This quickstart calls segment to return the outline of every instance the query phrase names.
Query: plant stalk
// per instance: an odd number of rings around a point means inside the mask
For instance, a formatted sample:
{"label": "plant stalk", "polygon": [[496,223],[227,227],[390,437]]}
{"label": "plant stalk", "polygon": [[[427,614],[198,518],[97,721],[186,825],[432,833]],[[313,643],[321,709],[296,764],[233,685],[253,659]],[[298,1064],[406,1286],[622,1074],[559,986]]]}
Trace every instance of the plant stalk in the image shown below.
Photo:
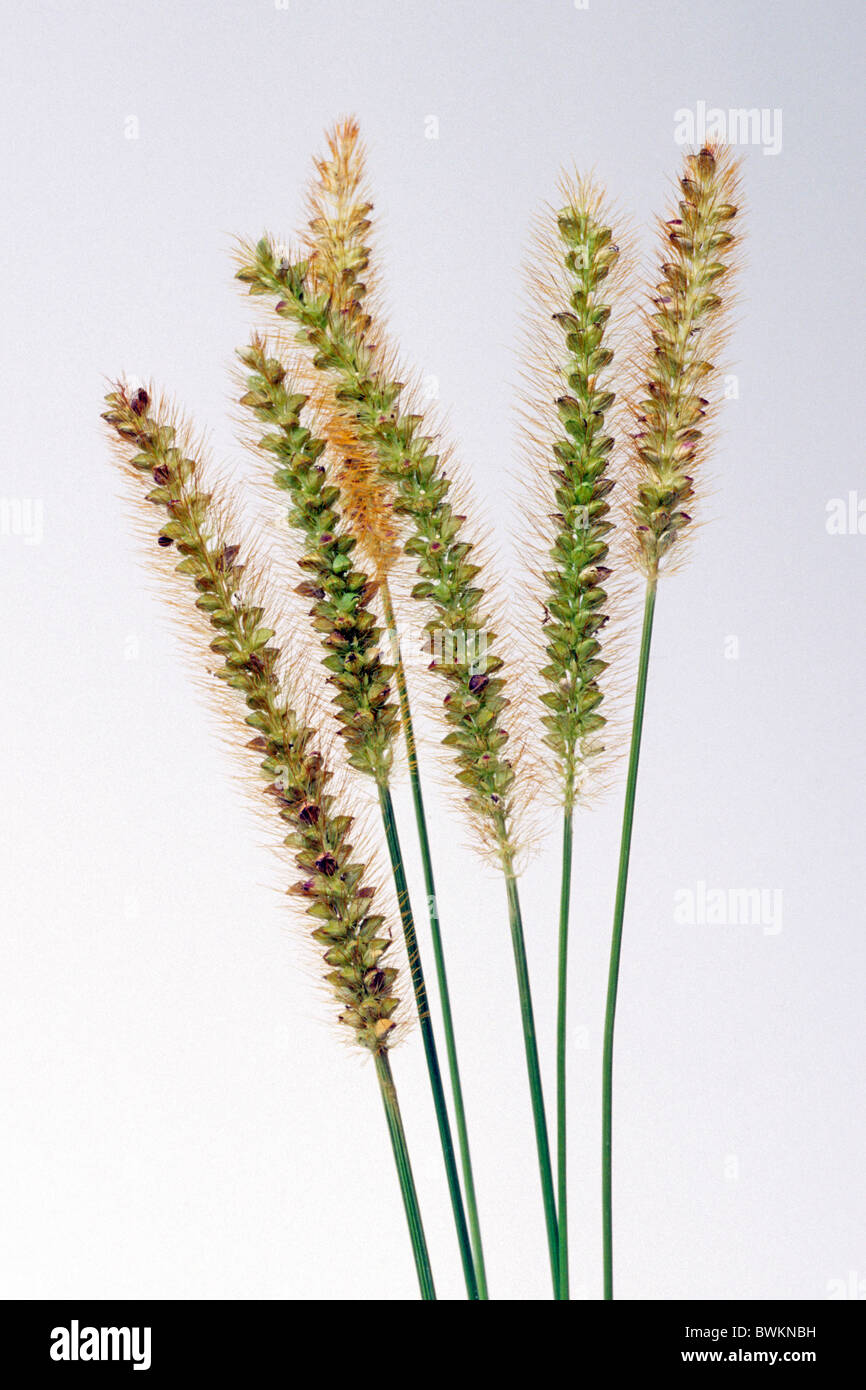
{"label": "plant stalk", "polygon": [[657,575],[651,575],[647,581],[625,799],[610,959],[604,1031],[602,1087],[602,1191],[604,1278],[604,1300],[613,1300],[612,1223],[612,1092],[614,1031],[623,925],[628,875],[638,769],[657,582]]}
{"label": "plant stalk", "polygon": [[421,961],[390,789],[388,784],[378,783],[378,792],[398,900],[399,908],[439,1132],[468,1297],[475,1302],[479,1297],[471,1246],[456,1163],[453,1142]]}
{"label": "plant stalk", "polygon": [[567,966],[573,835],[573,812],[569,793],[563,818],[562,867],[559,926],[557,1032],[557,1139],[559,1270],[559,1299],[569,1300],[568,1226],[567,1221],[567,1108],[566,1085],[567,1031]]}
{"label": "plant stalk", "polygon": [[435,1300],[436,1296],[423,1227],[402,1120],[388,1055],[385,1050],[375,1053],[376,1068],[390,1135],[407,1219],[422,1300]]}
{"label": "plant stalk", "polygon": [[439,991],[467,1212],[479,1300],[488,1300],[487,1282],[463,1094],[458,1062],[452,1012],[429,840],[407,684],[393,607],[387,581],[383,579],[381,587],[385,620],[391,642],[417,829],[422,861],[438,987]]}
{"label": "plant stalk", "polygon": [[517,885],[510,856],[506,855],[503,862],[508,900],[510,925],[520,1001],[524,1042],[534,1122],[539,1171],[545,1216],[554,1298],[559,1299],[559,1241],[555,1198],[541,1077],[521,913]]}

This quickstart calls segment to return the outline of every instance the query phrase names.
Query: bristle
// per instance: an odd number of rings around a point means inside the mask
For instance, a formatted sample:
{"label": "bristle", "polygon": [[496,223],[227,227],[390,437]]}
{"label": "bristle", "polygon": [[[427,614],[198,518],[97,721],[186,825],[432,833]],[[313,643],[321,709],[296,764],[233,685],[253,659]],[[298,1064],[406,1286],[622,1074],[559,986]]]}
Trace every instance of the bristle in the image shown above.
{"label": "bristle", "polygon": [[382,786],[388,781],[399,714],[391,693],[392,667],[382,663],[379,647],[381,633],[370,605],[377,586],[354,562],[355,538],[341,515],[342,497],[320,461],[326,446],[300,422],[307,397],[291,391],[283,365],[269,351],[267,341],[255,336],[249,347],[237,354],[250,372],[241,401],[270,431],[258,440],[259,448],[279,462],[273,481],[292,498],[288,522],[303,539],[304,549],[298,563],[305,576],[296,591],[313,602],[309,613],[326,653],[323,661],[334,689],[333,703],[352,766],[374,777]]}
{"label": "bristle", "polygon": [[104,417],[122,443],[125,462],[155,484],[145,496],[167,516],[156,539],[182,557],[175,568],[215,635],[209,646],[221,663],[215,674],[243,698],[249,710],[244,722],[255,733],[252,742],[280,817],[290,829],[285,843],[292,849],[301,878],[293,887],[316,924],[311,934],[323,950],[327,981],[340,1006],[339,1020],[351,1028],[358,1045],[379,1053],[393,1041],[398,1003],[393,988],[397,971],[383,963],[392,935],[383,916],[371,913],[367,869],[356,858],[348,837],[353,823],[335,798],[329,769],[311,731],[297,713],[297,701],[288,700],[277,677],[278,657],[264,611],[250,587],[239,545],[230,540],[220,523],[220,505],[203,486],[200,464],[191,447],[188,432],[143,388],[131,393],[120,383],[107,397]]}
{"label": "bristle", "polygon": [[642,369],[640,396],[634,407],[635,502],[634,517],[638,565],[652,578],[692,520],[695,474],[707,450],[706,419],[710,403],[707,390],[730,299],[732,259],[737,244],[733,226],[737,215],[737,165],[728,147],[707,147],[686,156],[673,215],[660,227],[664,255],[648,318],[649,344]]}

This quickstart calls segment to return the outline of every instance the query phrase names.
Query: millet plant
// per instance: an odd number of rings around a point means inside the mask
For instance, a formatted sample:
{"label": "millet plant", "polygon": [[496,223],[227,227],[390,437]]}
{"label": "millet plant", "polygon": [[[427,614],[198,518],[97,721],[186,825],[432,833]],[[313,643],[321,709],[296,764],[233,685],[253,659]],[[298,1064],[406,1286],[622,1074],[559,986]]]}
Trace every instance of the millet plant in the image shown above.
{"label": "millet plant", "polygon": [[[503,881],[514,961],[553,1298],[569,1299],[567,973],[573,878],[587,879],[575,817],[618,752],[610,714],[624,697],[609,681],[616,629],[628,633],[630,575],[645,584],[604,1032],[602,1121],[604,1296],[613,1297],[611,1159],[614,1020],[652,624],[658,577],[682,549],[708,436],[715,359],[728,306],[737,214],[737,168],[727,148],[704,148],[686,156],[673,213],[661,226],[665,255],[645,305],[631,290],[622,228],[599,190],[581,177],[563,179],[556,203],[542,214],[529,266],[530,327],[525,372],[529,404],[517,476],[522,514],[533,516],[535,562],[516,575],[509,596],[484,559],[481,521],[440,429],[428,418],[387,340],[378,301],[370,199],[358,125],[348,119],[336,124],[314,169],[305,222],[291,253],[269,237],[239,244],[237,278],[264,308],[271,325],[257,328],[240,351],[242,412],[286,520],[279,539],[295,569],[292,601],[302,600],[308,629],[287,660],[277,644],[286,596],[258,577],[275,556],[242,535],[237,508],[204,481],[207,469],[184,421],[149,388],[118,381],[107,395],[104,419],[152,522],[150,554],[210,660],[234,702],[237,743],[255,755],[298,876],[289,889],[317,946],[342,1029],[375,1064],[422,1299],[437,1297],[390,1059],[396,1044],[411,1045],[412,1021],[421,1035],[467,1299],[489,1299],[479,1205],[422,780],[425,741],[416,736],[416,689],[408,677],[404,633],[414,612],[425,635],[424,682],[435,695],[419,712],[426,733],[436,731],[468,830]],[[561,850],[556,982],[555,1135],[550,1139],[519,888],[526,851],[543,849],[545,825],[536,814],[530,835],[524,811],[542,789],[558,812]],[[405,764],[408,771],[441,1019],[434,1020],[422,959],[427,950],[413,910],[392,787]],[[349,838],[369,787],[394,880],[385,886]],[[532,641],[520,643],[493,616],[523,599]],[[414,1011],[401,1004],[400,971],[411,980]],[[395,908],[402,928],[402,966],[390,923]],[[436,1038],[445,1043],[447,1091]]]}

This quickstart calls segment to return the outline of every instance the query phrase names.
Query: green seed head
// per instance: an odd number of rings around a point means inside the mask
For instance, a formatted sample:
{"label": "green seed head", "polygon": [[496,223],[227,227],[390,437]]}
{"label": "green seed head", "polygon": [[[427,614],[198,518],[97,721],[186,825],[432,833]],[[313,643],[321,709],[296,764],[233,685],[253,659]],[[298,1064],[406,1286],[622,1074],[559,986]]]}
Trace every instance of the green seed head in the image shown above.
{"label": "green seed head", "polygon": [[588,184],[563,185],[568,199],[555,217],[556,235],[543,231],[545,253],[556,256],[549,277],[533,272],[533,282],[559,333],[550,349],[554,371],[556,419],[545,408],[543,425],[533,427],[533,439],[544,442],[546,457],[538,470],[544,509],[544,663],[542,667],[545,742],[557,758],[559,792],[569,810],[573,802],[579,773],[604,751],[603,678],[607,663],[602,657],[601,633],[608,621],[609,536],[613,529],[608,498],[615,484],[609,467],[614,443],[607,420],[615,398],[608,385],[613,352],[610,345],[611,277],[621,255],[599,197]]}
{"label": "green seed head", "polygon": [[241,403],[270,428],[259,440],[259,447],[278,462],[273,481],[290,496],[289,522],[304,544],[298,563],[306,576],[298,591],[313,602],[309,613],[326,654],[323,659],[333,691],[333,705],[352,765],[383,783],[388,781],[399,715],[391,694],[392,667],[382,663],[379,647],[381,633],[371,607],[376,586],[354,562],[356,540],[342,520],[340,488],[331,481],[323,461],[325,444],[301,424],[301,411],[308,397],[290,391],[280,362],[269,353],[266,341],[257,337],[238,355],[250,371]]}

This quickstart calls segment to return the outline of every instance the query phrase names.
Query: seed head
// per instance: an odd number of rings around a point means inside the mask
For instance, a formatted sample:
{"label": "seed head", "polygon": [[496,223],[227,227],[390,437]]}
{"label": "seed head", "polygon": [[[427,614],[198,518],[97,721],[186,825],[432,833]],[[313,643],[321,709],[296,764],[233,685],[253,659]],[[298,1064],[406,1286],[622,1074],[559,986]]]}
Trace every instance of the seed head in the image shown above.
{"label": "seed head", "polygon": [[270,354],[266,341],[257,337],[238,355],[250,371],[241,400],[270,431],[259,439],[259,447],[279,462],[273,481],[290,496],[289,522],[304,542],[298,563],[308,577],[300,587],[302,593],[314,599],[310,614],[327,655],[322,660],[334,691],[333,702],[351,765],[385,783],[389,775],[398,720],[398,709],[390,698],[391,667],[382,662],[379,651],[380,632],[370,605],[375,589],[367,574],[354,566],[355,538],[342,521],[340,490],[318,464],[326,445],[301,424],[301,411],[308,398],[287,389],[284,369]]}
{"label": "seed head", "polygon": [[[389,1046],[398,1001],[390,989],[397,972],[380,965],[391,941],[384,917],[369,912],[369,894],[363,893],[366,866],[354,860],[349,835],[353,818],[343,813],[329,787],[331,774],[314,743],[314,732],[301,721],[277,674],[278,652],[272,642],[274,630],[264,625],[264,613],[243,576],[239,546],[226,540],[211,494],[203,490],[200,465],[183,430],[180,434],[165,410],[152,406],[147,393],[137,392],[132,399],[120,384],[107,397],[104,417],[122,442],[124,460],[140,473],[164,475],[164,480],[146,498],[170,515],[159,540],[175,544],[182,558],[176,568],[182,585],[215,634],[209,648],[223,660],[216,674],[243,698],[249,711],[244,722],[257,731],[252,741],[281,817],[289,831],[286,840],[304,877],[294,890],[307,900],[307,913],[315,924],[311,934],[323,949],[328,981],[340,1005],[340,1020],[350,1026],[359,1045],[378,1052]],[[381,971],[387,985],[366,983],[371,971]]]}
{"label": "seed head", "polygon": [[[563,204],[541,224],[531,267],[532,329],[540,311],[550,315],[552,330],[538,336],[550,340],[537,374],[555,399],[531,406],[526,441],[542,501],[541,550],[543,660],[541,666],[544,741],[556,756],[558,794],[570,810],[579,778],[604,751],[603,678],[608,663],[602,659],[601,635],[610,615],[607,589],[609,542],[613,527],[609,497],[616,483],[611,468],[614,446],[609,417],[615,398],[611,385],[611,365],[614,355],[609,328],[612,312],[612,284],[618,277],[620,250],[600,194],[588,182],[562,181]],[[539,397],[536,381],[532,382],[533,397]]]}
{"label": "seed head", "polygon": [[641,377],[645,394],[635,409],[637,427],[633,436],[636,475],[635,528],[639,565],[652,578],[691,520],[696,476],[706,449],[707,379],[712,375],[730,293],[737,212],[737,165],[727,147],[708,147],[687,156],[679,185],[678,215],[661,224],[663,258],[648,320],[649,340],[645,351]]}

